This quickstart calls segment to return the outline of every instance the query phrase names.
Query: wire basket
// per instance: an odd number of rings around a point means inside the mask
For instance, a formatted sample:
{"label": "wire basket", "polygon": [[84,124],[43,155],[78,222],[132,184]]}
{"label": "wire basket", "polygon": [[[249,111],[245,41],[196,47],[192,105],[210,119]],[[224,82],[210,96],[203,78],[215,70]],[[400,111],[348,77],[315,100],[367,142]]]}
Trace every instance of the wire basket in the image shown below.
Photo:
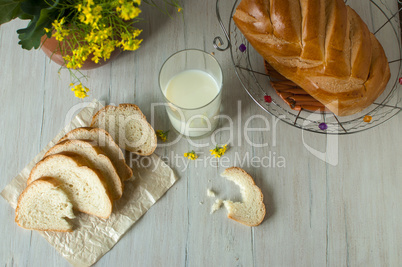
{"label": "wire basket", "polygon": [[[265,73],[264,60],[254,49],[236,26],[232,18],[240,0],[235,0],[231,11],[228,31],[221,19],[219,7],[219,0],[216,0],[216,7],[217,18],[225,36],[226,42],[219,36],[214,39],[214,47],[221,52],[229,49],[236,73],[243,87],[253,100],[264,110],[288,124],[307,131],[325,134],[348,134],[360,132],[380,125],[399,113],[402,108],[401,82],[401,60],[402,56],[400,15],[402,14],[401,1],[390,1],[394,6],[384,4],[384,0],[371,0],[367,1],[355,0],[350,0],[346,3],[353,8],[360,16],[377,38],[383,47],[389,62],[391,77],[385,90],[375,102],[359,113],[349,116],[337,116],[330,112],[313,112],[302,109],[298,111],[291,109],[277,94],[270,84],[270,77]],[[247,49],[238,49],[242,45]],[[270,96],[268,103],[266,96]]]}

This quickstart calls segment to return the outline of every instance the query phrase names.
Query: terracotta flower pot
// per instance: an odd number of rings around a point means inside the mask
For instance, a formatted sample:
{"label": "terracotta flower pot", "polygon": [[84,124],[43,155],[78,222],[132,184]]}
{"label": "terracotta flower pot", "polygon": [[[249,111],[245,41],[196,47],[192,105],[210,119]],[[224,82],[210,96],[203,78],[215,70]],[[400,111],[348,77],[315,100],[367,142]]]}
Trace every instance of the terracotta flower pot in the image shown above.
{"label": "terracotta flower pot", "polygon": [[[65,62],[63,57],[66,53],[72,55],[71,50],[64,53],[63,54],[60,48],[63,47],[64,43],[57,41],[54,37],[48,38],[44,35],[41,40],[42,45],[41,47],[45,54],[53,61],[61,66],[65,66]],[[92,55],[90,55],[86,61],[85,61],[80,69],[83,70],[87,70],[97,68],[102,66],[108,63],[119,55],[122,51],[117,47],[111,54],[110,58],[106,60],[100,59],[98,63],[91,61]]]}

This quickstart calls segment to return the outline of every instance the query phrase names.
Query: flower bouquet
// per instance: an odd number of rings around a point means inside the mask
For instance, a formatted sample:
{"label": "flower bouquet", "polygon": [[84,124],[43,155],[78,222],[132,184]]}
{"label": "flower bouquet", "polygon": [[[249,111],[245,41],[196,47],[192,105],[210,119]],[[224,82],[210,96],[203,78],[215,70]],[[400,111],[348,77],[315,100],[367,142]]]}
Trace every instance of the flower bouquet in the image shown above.
{"label": "flower bouquet", "polygon": [[[132,51],[138,49],[142,41],[139,37],[142,31],[134,26],[139,19],[141,0],[13,0],[0,0],[0,25],[16,18],[30,21],[26,28],[17,30],[20,45],[24,49],[30,50],[39,48],[50,39],[55,39],[58,48],[48,54],[51,58],[58,53],[61,61],[53,60],[69,69],[72,79],[70,86],[77,97],[82,98],[86,97],[89,90],[81,83],[80,79],[72,70],[83,68],[86,63],[99,64],[107,60],[120,51]],[[172,6],[180,13],[182,9],[177,0],[153,0],[144,0],[145,3],[158,8],[164,12],[168,13],[168,7]]]}

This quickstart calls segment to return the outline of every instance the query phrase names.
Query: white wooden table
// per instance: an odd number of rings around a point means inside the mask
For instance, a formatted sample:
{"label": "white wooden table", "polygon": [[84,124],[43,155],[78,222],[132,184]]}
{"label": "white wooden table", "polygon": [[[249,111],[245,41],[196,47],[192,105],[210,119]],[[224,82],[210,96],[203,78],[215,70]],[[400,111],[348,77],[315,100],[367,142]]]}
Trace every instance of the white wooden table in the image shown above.
{"label": "white wooden table", "polygon": [[[221,34],[215,15],[215,1],[185,0],[184,5],[184,18],[175,15],[171,19],[144,5],[142,28],[143,45],[138,51],[121,55],[110,64],[98,69],[85,72],[90,78],[87,84],[91,89],[91,97],[111,103],[136,103],[150,119],[150,104],[162,101],[157,79],[160,66],[172,53],[185,48],[196,48],[214,53],[224,70],[223,113],[234,119],[234,135],[227,154],[227,161],[200,163],[191,162],[187,168],[183,167],[182,154],[194,149],[205,159],[212,147],[211,138],[197,139],[196,144],[209,143],[208,147],[198,148],[185,139],[172,146],[157,149],[157,155],[171,157],[169,163],[181,179],[129,231],[116,246],[99,261],[95,266],[379,266],[400,266],[402,259],[402,147],[401,143],[402,119],[400,114],[379,127],[361,133],[338,137],[338,164],[333,166],[315,157],[303,145],[301,130],[276,121],[256,106],[242,88],[237,78],[228,52],[218,53],[212,46],[213,37]],[[0,27],[0,145],[0,190],[66,125],[65,117],[70,110],[82,101],[74,97],[68,88],[69,76],[65,70],[58,75],[59,66],[49,61],[42,51],[24,51],[19,48],[16,30],[24,26],[27,22],[14,21]],[[240,198],[239,189],[219,176],[226,166],[241,165],[237,159],[247,156],[261,158],[269,156],[278,160],[283,157],[286,166],[256,167],[245,163],[242,167],[253,176],[262,190],[267,208],[266,220],[259,226],[254,228],[244,226],[226,218],[226,212],[223,208],[210,216],[209,211],[214,200],[206,195],[207,188],[212,188],[220,198]],[[14,210],[2,199],[0,203],[0,265],[5,266],[68,266],[67,262],[37,233],[19,228],[14,222]],[[256,143],[268,143],[264,148],[249,146],[243,131],[244,122],[255,114],[265,116],[270,123],[271,131],[247,132],[248,139]],[[304,132],[304,138],[306,143],[318,150],[325,151],[327,136]],[[165,130],[170,128],[166,113],[160,109],[154,121],[154,128]],[[228,142],[229,134],[223,131],[217,135],[217,142],[221,144]],[[233,1],[223,1],[222,10],[229,10],[222,16],[227,20]],[[251,127],[260,128],[265,127],[262,119],[251,120]],[[238,102],[241,107],[241,125],[238,120]]]}

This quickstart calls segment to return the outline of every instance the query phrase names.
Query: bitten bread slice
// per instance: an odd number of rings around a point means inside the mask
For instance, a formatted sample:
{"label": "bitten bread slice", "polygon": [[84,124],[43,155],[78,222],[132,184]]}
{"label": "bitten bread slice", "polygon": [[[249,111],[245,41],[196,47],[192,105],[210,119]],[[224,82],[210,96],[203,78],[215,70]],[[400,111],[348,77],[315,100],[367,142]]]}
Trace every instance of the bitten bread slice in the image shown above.
{"label": "bitten bread slice", "polygon": [[132,177],[133,173],[130,167],[126,163],[125,158],[121,150],[118,145],[114,142],[113,138],[104,130],[100,128],[82,127],[73,130],[66,134],[59,142],[66,140],[74,140],[79,139],[89,141],[93,141],[102,149],[112,162],[115,167],[120,178],[124,181],[129,179]]}
{"label": "bitten bread slice", "polygon": [[22,228],[43,231],[53,231],[68,232],[72,231],[72,225],[65,218],[74,219],[73,206],[66,193],[61,187],[61,183],[56,179],[49,177],[45,177],[37,180],[28,185],[26,189],[20,195],[17,204],[15,222]]}
{"label": "bitten bread slice", "polygon": [[92,127],[96,127],[104,129],[109,133],[120,147],[127,150],[143,156],[150,155],[155,151],[157,144],[157,140],[155,132],[151,125],[147,122],[146,118],[138,107],[133,104],[120,104],[118,107],[109,105],[103,108],[94,115],[91,125]]}
{"label": "bitten bread slice", "polygon": [[263,195],[259,187],[255,185],[253,178],[246,172],[242,169],[237,167],[232,167],[225,170],[222,174],[222,176],[229,180],[233,182],[240,187],[243,202],[233,202],[229,200],[225,200],[224,203],[225,206],[228,211],[228,218],[232,219],[243,224],[250,226],[256,226],[260,224],[263,220],[265,216],[266,212],[265,206],[263,202]]}
{"label": "bitten bread slice", "polygon": [[107,185],[107,188],[111,195],[113,199],[118,199],[122,196],[123,190],[123,184],[114,166],[111,161],[98,146],[94,145],[89,142],[84,141],[80,140],[66,140],[57,144],[48,150],[44,157],[51,155],[66,152],[72,152],[77,154],[88,160],[92,168],[94,168],[99,171],[104,179],[104,181]]}
{"label": "bitten bread slice", "polygon": [[61,187],[67,194],[73,205],[73,207],[79,211],[102,218],[108,218],[112,211],[112,201],[106,189],[106,185],[102,183],[101,174],[91,168],[87,160],[80,156],[74,153],[65,153],[61,154],[51,155],[43,159],[35,165],[31,172],[27,182],[29,184],[42,177],[49,176],[53,177],[62,182]]}

